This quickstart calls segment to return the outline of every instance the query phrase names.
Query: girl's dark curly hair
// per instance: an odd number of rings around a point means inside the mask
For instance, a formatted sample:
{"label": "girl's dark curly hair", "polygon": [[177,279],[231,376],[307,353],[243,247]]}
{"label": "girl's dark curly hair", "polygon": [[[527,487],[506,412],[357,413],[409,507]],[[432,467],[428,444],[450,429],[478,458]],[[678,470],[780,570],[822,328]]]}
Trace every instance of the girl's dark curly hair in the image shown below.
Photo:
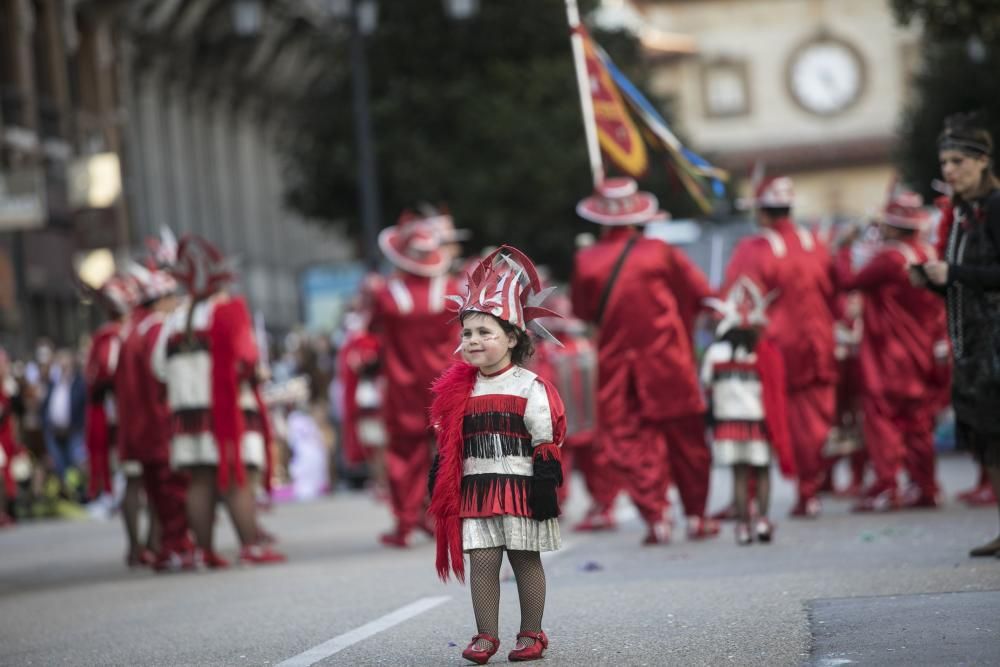
{"label": "girl's dark curly hair", "polygon": [[463,325],[465,317],[475,314],[483,315],[487,315],[497,322],[505,333],[515,336],[517,342],[511,350],[511,362],[517,365],[521,365],[532,357],[535,351],[533,343],[528,333],[493,315],[488,313],[481,313],[477,311],[466,311],[461,314],[459,320]]}

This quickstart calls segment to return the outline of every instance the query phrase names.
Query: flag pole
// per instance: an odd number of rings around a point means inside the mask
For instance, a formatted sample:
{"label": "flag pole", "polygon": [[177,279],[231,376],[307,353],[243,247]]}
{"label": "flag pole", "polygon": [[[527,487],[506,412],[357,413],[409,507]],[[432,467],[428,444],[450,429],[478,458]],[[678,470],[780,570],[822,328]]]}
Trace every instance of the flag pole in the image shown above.
{"label": "flag pole", "polygon": [[604,173],[597,133],[594,110],[584,52],[583,38],[580,32],[580,19],[577,0],[566,0],[567,16],[568,22],[571,32],[571,42],[587,145],[590,166],[595,187],[603,181]]}

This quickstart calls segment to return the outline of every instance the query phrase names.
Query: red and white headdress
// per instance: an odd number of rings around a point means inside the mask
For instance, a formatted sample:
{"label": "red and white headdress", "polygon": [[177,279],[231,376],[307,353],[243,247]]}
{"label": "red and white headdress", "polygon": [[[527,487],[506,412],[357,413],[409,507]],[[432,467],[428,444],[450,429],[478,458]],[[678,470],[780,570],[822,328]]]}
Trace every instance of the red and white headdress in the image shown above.
{"label": "red and white headdress", "polygon": [[177,290],[177,282],[167,271],[148,267],[132,261],[127,268],[128,276],[137,285],[138,298],[137,303],[148,303],[175,294]]}
{"label": "red and white headdress", "polygon": [[718,324],[715,332],[717,337],[723,336],[732,329],[736,328],[745,329],[766,327],[768,323],[766,315],[766,309],[777,295],[776,291],[764,296],[759,286],[747,276],[741,276],[730,288],[724,301],[713,297],[705,298],[704,303],[722,315],[722,319]]}
{"label": "red and white headdress", "polygon": [[558,313],[540,305],[556,287],[543,288],[536,268],[530,259],[519,250],[505,244],[484,258],[467,278],[466,296],[453,295],[446,297],[458,304],[458,313],[476,312],[490,314],[524,331],[529,327],[539,336],[558,343],[557,339],[535,320],[542,317],[561,317]]}
{"label": "red and white headdress", "polygon": [[429,218],[406,210],[401,215],[396,225],[383,229],[378,236],[379,247],[393,265],[405,272],[421,276],[432,277],[444,274],[449,268],[450,259],[441,249],[442,240],[439,231],[442,222],[437,214]]}
{"label": "red and white headdress", "polygon": [[177,261],[178,249],[178,242],[176,237],[170,228],[164,225],[161,229],[159,237],[150,237],[146,239],[145,243],[150,254],[150,262],[158,268],[168,268],[174,265]]}
{"label": "red and white headdress", "polygon": [[232,259],[226,257],[213,245],[202,237],[194,235],[184,235],[178,246],[176,263],[170,270],[173,275],[186,289],[194,299],[202,299],[220,290],[235,278],[235,270]]}
{"label": "red and white headdress", "polygon": [[129,274],[115,273],[96,290],[81,283],[85,295],[98,302],[108,310],[118,315],[123,315],[132,309],[142,299],[138,283]]}
{"label": "red and white headdress", "polygon": [[928,227],[931,219],[930,213],[924,207],[922,198],[919,194],[909,191],[902,191],[895,194],[885,207],[883,221],[890,226],[902,229],[920,231]]}
{"label": "red and white headdress", "polygon": [[580,201],[576,208],[577,215],[585,219],[602,225],[617,226],[644,224],[652,221],[658,214],[658,201],[655,195],[639,190],[635,179],[625,177],[606,179],[597,187],[593,195]]}

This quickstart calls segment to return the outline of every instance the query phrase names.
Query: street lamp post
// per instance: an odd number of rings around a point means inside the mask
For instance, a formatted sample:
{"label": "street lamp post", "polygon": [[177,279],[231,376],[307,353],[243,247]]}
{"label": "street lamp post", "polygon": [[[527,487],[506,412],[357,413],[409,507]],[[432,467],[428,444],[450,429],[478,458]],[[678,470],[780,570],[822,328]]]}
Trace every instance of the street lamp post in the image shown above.
{"label": "street lamp post", "polygon": [[350,49],[354,125],[359,155],[358,173],[359,181],[359,198],[362,226],[362,241],[365,262],[369,270],[376,270],[379,262],[379,253],[376,240],[381,218],[376,167],[374,136],[370,113],[368,71],[365,47],[365,36],[374,29],[376,6],[374,0],[351,0],[351,26]]}
{"label": "street lamp post", "polygon": [[[377,23],[378,0],[327,0],[327,12],[336,18],[347,18],[350,23],[350,60],[352,79],[352,101],[354,125],[358,151],[359,202],[362,226],[362,245],[365,262],[369,270],[377,270],[380,254],[377,245],[377,235],[380,228],[381,215],[376,163],[374,132],[370,111],[370,89],[365,42],[366,37],[374,31]],[[480,0],[444,0],[444,8],[449,17],[458,20],[467,20],[478,12]]]}

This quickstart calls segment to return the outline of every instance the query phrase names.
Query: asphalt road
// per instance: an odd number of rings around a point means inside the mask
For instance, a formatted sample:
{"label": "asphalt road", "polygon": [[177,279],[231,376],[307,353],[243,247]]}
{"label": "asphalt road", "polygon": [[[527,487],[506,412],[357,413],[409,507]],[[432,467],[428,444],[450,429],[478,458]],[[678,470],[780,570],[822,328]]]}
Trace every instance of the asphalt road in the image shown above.
{"label": "asphalt road", "polygon": [[[794,665],[889,664],[890,650],[905,645],[911,656],[932,657],[931,647],[948,645],[954,664],[1000,664],[1000,624],[996,591],[1000,591],[1000,559],[968,559],[967,548],[997,534],[997,513],[990,509],[971,510],[951,501],[942,510],[852,516],[845,501],[828,501],[823,519],[795,522],[784,517],[792,501],[792,487],[780,482],[775,488],[776,543],[737,548],[730,525],[716,540],[694,543],[679,538],[668,547],[639,548],[643,528],[623,501],[618,532],[583,536],[564,527],[565,548],[545,559],[549,586],[545,628],[551,639],[545,665]],[[263,518],[291,559],[284,565],[171,575],[127,570],[122,563],[124,544],[118,521],[53,522],[24,525],[0,533],[0,665],[306,665],[466,665],[460,654],[475,629],[467,587],[437,581],[433,567],[433,546],[425,541],[404,552],[378,547],[374,536],[391,525],[387,510],[363,494],[341,493],[317,502],[279,506]],[[502,664],[513,645],[519,617],[515,585],[505,570],[501,605],[501,649],[490,664]],[[965,458],[945,458],[939,469],[948,496],[972,483],[975,469]],[[728,497],[728,472],[719,468],[713,478],[713,507],[720,507]],[[236,553],[231,529],[223,522],[218,529],[223,554]],[[579,517],[585,501],[579,492],[566,511],[570,520]],[[942,664],[899,661],[891,664]]]}

